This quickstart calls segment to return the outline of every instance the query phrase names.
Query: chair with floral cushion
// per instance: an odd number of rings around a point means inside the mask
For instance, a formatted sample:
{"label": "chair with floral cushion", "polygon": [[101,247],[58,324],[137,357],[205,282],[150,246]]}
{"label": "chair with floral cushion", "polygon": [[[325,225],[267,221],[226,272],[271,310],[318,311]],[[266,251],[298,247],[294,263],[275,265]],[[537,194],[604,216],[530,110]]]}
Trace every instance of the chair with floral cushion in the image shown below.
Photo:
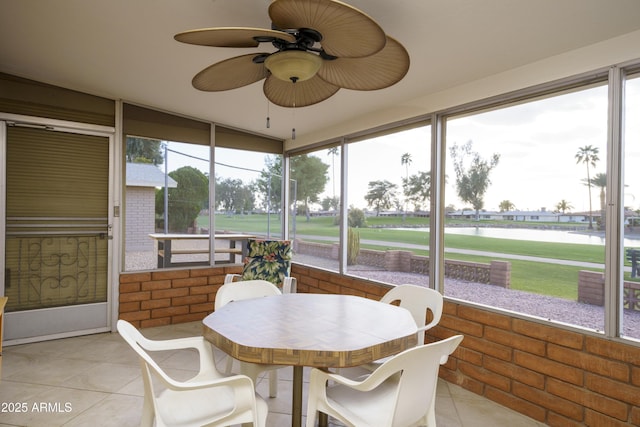
{"label": "chair with floral cushion", "polygon": [[295,293],[297,285],[296,279],[290,276],[292,253],[292,242],[289,240],[279,240],[249,239],[247,243],[247,256],[244,261],[243,271],[242,274],[227,274],[224,283],[229,283],[234,281],[255,280],[266,280],[281,288],[283,293]]}

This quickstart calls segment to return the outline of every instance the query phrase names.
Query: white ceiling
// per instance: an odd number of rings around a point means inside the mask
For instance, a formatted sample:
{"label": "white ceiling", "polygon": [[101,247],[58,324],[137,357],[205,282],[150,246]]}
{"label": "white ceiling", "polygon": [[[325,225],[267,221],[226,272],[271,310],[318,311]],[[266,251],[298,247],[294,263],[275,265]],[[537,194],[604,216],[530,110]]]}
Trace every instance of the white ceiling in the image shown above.
{"label": "white ceiling", "polygon": [[379,91],[361,92],[342,89],[335,95],[322,103],[294,110],[270,105],[271,128],[265,126],[268,103],[262,92],[262,82],[226,92],[208,93],[198,91],[191,86],[192,76],[208,65],[233,56],[265,50],[266,45],[253,49],[216,48],[187,45],[174,41],[173,34],[190,29],[220,26],[271,27],[267,12],[268,0],[0,0],[0,71],[105,97],[123,100],[285,139],[290,137],[293,122],[299,136],[390,109],[400,109],[411,100],[640,29],[640,0],[350,0],[346,1],[373,17],[388,34],[401,42],[410,53],[411,65],[408,74],[399,84]]}

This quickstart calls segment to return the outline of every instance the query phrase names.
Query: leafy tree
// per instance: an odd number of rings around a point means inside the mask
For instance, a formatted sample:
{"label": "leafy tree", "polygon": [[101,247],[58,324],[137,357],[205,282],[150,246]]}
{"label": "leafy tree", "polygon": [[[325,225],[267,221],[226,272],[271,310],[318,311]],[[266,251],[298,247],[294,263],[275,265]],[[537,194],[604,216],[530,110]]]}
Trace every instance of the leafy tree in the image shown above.
{"label": "leafy tree", "polygon": [[[408,172],[408,168],[412,162],[411,155],[410,153],[404,153],[401,157],[401,164],[405,166],[405,176],[403,180],[404,181],[408,181],[409,177]],[[403,215],[402,217],[404,222],[406,214],[406,203],[407,195],[405,191],[405,203],[403,207],[402,206]]]}
{"label": "leafy tree", "polygon": [[500,212],[506,212],[515,209],[515,205],[510,201],[508,200],[503,200],[499,205]]}
{"label": "leafy tree", "polygon": [[[208,205],[208,177],[197,169],[189,166],[184,166],[168,174],[177,182],[177,188],[168,188],[168,229],[173,232],[184,232],[193,225],[200,211]],[[164,190],[160,189],[156,191],[156,213],[160,215],[164,215]]]}
{"label": "leafy tree", "polygon": [[161,149],[161,142],[156,140],[136,137],[127,137],[126,142],[126,161],[136,163],[150,163],[156,165],[161,165],[164,161]]}
{"label": "leafy tree", "polygon": [[574,208],[573,207],[569,202],[563,199],[557,204],[556,205],[556,209],[558,212],[562,212],[562,214],[565,214],[566,211],[569,211]]}
{"label": "leafy tree", "polygon": [[325,211],[334,210],[332,211],[337,212],[340,202],[340,198],[338,197],[326,197],[321,201],[322,209]]}
{"label": "leafy tree", "polygon": [[257,180],[256,185],[257,191],[263,195],[263,207],[269,212],[280,212],[281,208],[282,194],[281,190],[282,176],[282,156],[275,155],[265,157],[265,168],[261,172],[261,177]]}
{"label": "leafy tree", "polygon": [[[489,160],[482,159],[479,153],[472,151],[472,141],[468,141],[467,143],[461,146],[455,144],[450,148],[450,152],[453,159],[456,176],[456,184],[458,197],[463,201],[471,204],[476,213],[476,221],[479,221],[479,211],[484,207],[484,196],[490,184],[489,176],[491,171],[498,165],[500,155],[494,153]],[[468,166],[466,160],[470,156],[470,161]]]}
{"label": "leafy tree", "polygon": [[333,189],[332,196],[335,200],[336,196],[335,181],[335,157],[340,155],[340,151],[339,153],[340,148],[337,146],[330,148],[327,153],[327,154],[331,156],[332,163],[331,168],[332,166],[332,183]]}
{"label": "leafy tree", "polygon": [[216,206],[221,205],[226,212],[241,213],[252,210],[255,205],[255,197],[252,185],[244,185],[243,181],[239,179],[227,178],[216,183]]}
{"label": "leafy tree", "polygon": [[405,196],[414,206],[416,210],[420,209],[422,204],[427,202],[430,198],[431,184],[431,176],[429,171],[424,172],[420,172],[403,179],[403,191]]}
{"label": "leafy tree", "polygon": [[582,163],[586,164],[587,176],[586,181],[589,193],[589,229],[593,229],[592,214],[592,209],[591,186],[592,185],[589,166],[595,167],[598,160],[599,162],[598,152],[599,154],[599,149],[591,145],[585,145],[587,146],[580,147],[578,151],[575,156],[577,164]]}
{"label": "leafy tree", "polygon": [[376,211],[376,216],[379,216],[380,211],[384,209],[389,209],[397,198],[397,185],[386,180],[383,181],[377,180],[368,182],[368,188],[369,190],[364,197],[370,207],[374,207]]}
{"label": "leafy tree", "polygon": [[[319,202],[319,195],[323,192],[328,179],[327,173],[329,166],[316,156],[309,156],[306,154],[297,156],[291,158],[290,167],[290,177],[295,183],[295,193],[296,201],[302,201],[306,213],[307,221],[310,221],[310,204]],[[266,170],[261,171],[261,177],[258,181],[258,188],[262,191],[265,196],[265,201],[268,197],[268,186],[269,176],[271,176],[271,186],[272,206],[280,206],[281,192],[280,184],[282,175],[282,156],[267,157]]]}

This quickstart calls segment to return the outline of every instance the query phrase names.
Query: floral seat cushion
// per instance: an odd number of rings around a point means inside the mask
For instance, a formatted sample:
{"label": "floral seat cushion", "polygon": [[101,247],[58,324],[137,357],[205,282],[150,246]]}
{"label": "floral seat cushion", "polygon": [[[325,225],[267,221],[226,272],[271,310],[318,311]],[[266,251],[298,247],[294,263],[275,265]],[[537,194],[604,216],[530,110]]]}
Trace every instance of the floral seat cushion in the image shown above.
{"label": "floral seat cushion", "polygon": [[268,240],[250,239],[247,243],[247,256],[244,262],[242,280],[252,280],[259,279],[266,280],[278,286],[282,286],[283,279],[290,276],[292,253],[292,245],[290,240]]}

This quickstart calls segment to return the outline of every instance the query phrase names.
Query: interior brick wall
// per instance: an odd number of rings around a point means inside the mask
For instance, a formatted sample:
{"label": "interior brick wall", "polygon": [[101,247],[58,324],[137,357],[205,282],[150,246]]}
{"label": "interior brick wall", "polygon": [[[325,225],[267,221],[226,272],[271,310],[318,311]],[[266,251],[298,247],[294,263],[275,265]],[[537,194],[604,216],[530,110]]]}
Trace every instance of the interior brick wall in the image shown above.
{"label": "interior brick wall", "polygon": [[[598,335],[511,316],[458,302],[446,300],[441,322],[427,334],[427,341],[438,340],[457,334],[466,336],[461,345],[440,370],[440,376],[450,382],[551,426],[621,426],[640,425],[640,347],[627,343],[606,339]],[[223,282],[226,273],[238,273],[242,267],[220,267],[121,274],[120,279],[120,317],[131,321],[139,327],[145,327],[200,320],[212,311],[216,291]],[[378,299],[388,290],[389,286],[310,267],[293,264],[292,275],[298,279],[298,292],[349,294]]]}

